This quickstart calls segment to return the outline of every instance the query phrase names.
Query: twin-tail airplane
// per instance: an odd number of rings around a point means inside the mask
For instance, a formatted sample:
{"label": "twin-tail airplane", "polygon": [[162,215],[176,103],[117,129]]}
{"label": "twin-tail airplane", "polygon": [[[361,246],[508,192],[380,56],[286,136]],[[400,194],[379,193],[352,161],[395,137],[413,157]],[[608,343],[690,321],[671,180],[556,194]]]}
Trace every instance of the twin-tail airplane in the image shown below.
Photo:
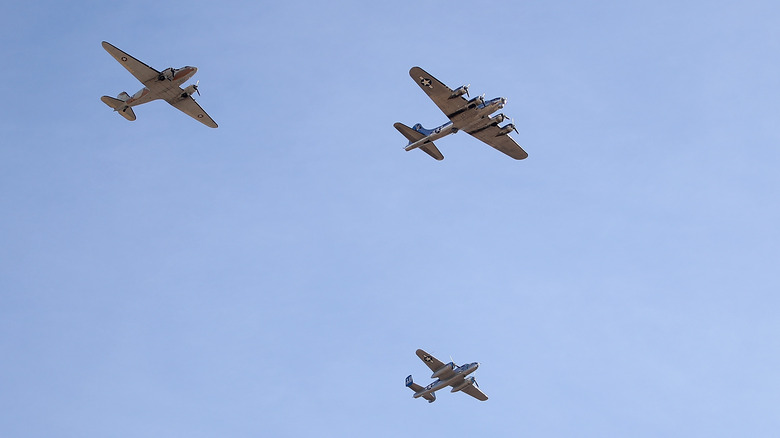
{"label": "twin-tail airplane", "polygon": [[197,67],[187,66],[177,69],[171,67],[162,71],[158,71],[133,57],[107,42],[103,41],[101,46],[145,86],[132,96],[123,91],[115,98],[104,96],[100,99],[115,111],[128,120],[132,121],[137,120],[132,107],[146,103],[153,100],[162,99],[181,111],[207,126],[213,128],[218,128],[217,124],[195,101],[191,96],[197,92],[199,96],[198,84],[192,84],[183,89],[179,87],[197,72]]}
{"label": "twin-tail airplane", "polygon": [[474,377],[467,376],[477,370],[479,363],[475,362],[458,366],[452,362],[445,364],[433,356],[421,349],[417,349],[416,354],[433,372],[431,378],[437,378],[437,380],[424,387],[414,383],[411,374],[406,379],[405,385],[414,391],[414,398],[424,397],[430,404],[436,400],[435,392],[448,386],[452,387],[451,392],[456,392],[461,391],[481,401],[486,401],[488,398],[479,388]]}
{"label": "twin-tail airplane", "polygon": [[490,118],[490,115],[503,108],[507,100],[501,97],[485,101],[484,95],[468,100],[462,96],[470,97],[468,93],[469,85],[465,85],[453,90],[419,67],[412,67],[409,73],[411,77],[446,115],[451,121],[431,130],[425,129],[418,123],[411,128],[399,122],[394,124],[395,128],[410,141],[404,150],[409,151],[419,148],[437,160],[443,160],[443,156],[433,142],[460,130],[464,131],[503,153],[517,160],[525,159],[528,155],[509,134],[512,131],[518,132],[512,122],[500,127],[498,125],[508,119],[503,113]]}

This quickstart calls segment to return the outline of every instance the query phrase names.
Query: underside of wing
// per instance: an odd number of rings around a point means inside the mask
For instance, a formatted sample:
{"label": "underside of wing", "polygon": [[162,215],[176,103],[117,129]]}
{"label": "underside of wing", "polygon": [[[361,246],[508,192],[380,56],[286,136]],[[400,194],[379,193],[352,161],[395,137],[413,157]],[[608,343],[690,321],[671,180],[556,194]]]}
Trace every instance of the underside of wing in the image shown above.
{"label": "underside of wing", "polygon": [[173,106],[198,121],[209,127],[214,128],[218,127],[217,123],[209,116],[191,96],[183,98],[180,97],[168,102]]}
{"label": "underside of wing", "polygon": [[475,385],[470,385],[465,388],[461,390],[463,392],[481,401],[485,401],[489,398]]}
{"label": "underside of wing", "polygon": [[528,155],[516,141],[507,134],[501,134],[501,130],[497,125],[493,125],[486,128],[470,134],[480,140],[501,152],[517,160],[527,159]]}
{"label": "underside of wing", "polygon": [[158,71],[135,58],[107,42],[103,40],[102,44],[103,48],[123,66],[134,76],[141,82],[145,84],[149,81],[157,79],[160,74]]}
{"label": "underside of wing", "polygon": [[461,96],[455,95],[454,91],[433,76],[428,73],[420,67],[414,67],[410,69],[409,73],[412,78],[420,87],[447,116],[448,118],[457,113],[467,106],[468,101]]}
{"label": "underside of wing", "polygon": [[454,371],[455,366],[452,362],[445,364],[430,354],[419,348],[416,352],[417,356],[434,372],[434,378],[438,378],[442,380],[446,380],[450,378],[455,374]]}
{"label": "underside of wing", "polygon": [[445,364],[439,360],[422,349],[418,349],[415,354],[434,372],[442,368]]}

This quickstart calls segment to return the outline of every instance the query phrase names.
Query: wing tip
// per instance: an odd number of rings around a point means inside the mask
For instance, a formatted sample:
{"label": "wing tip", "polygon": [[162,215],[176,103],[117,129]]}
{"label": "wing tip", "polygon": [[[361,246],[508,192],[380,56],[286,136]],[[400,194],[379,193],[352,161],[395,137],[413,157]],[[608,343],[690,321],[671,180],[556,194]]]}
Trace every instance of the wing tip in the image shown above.
{"label": "wing tip", "polygon": [[425,74],[427,74],[427,72],[425,70],[418,66],[414,66],[410,68],[409,72],[410,76],[412,76],[414,79],[415,74],[419,74],[419,72],[421,72]]}

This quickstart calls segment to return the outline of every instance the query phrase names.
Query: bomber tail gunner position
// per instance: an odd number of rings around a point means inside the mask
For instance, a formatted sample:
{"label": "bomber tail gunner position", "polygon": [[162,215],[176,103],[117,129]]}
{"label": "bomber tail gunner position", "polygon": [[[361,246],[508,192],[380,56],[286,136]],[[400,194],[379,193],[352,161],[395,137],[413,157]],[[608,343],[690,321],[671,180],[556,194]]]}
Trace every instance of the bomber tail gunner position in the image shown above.
{"label": "bomber tail gunner position", "polygon": [[456,392],[461,391],[479,400],[484,401],[488,398],[479,388],[474,377],[468,375],[474,372],[479,367],[479,363],[475,362],[458,366],[452,362],[445,364],[433,356],[421,349],[416,350],[417,355],[433,372],[431,378],[437,378],[437,380],[424,387],[414,383],[411,374],[406,379],[405,385],[414,391],[414,398],[424,397],[430,404],[436,400],[435,392],[448,386],[452,387],[451,392]]}
{"label": "bomber tail gunner position", "polygon": [[462,96],[468,96],[469,85],[465,85],[453,90],[419,67],[413,67],[409,72],[411,77],[445,114],[451,121],[431,130],[427,130],[418,123],[411,128],[399,122],[394,124],[395,128],[410,141],[404,149],[408,151],[419,148],[435,159],[441,161],[444,157],[433,142],[445,136],[460,131],[464,131],[503,153],[517,160],[525,159],[528,155],[508,134],[513,131],[518,132],[512,122],[500,127],[499,125],[508,119],[502,114],[489,116],[503,108],[507,100],[502,97],[485,101],[484,95],[468,100]]}
{"label": "bomber tail gunner position", "polygon": [[102,47],[145,86],[132,96],[123,91],[115,98],[108,96],[100,97],[103,102],[131,122],[137,118],[131,108],[157,99],[162,99],[181,111],[207,126],[213,128],[218,128],[217,124],[195,101],[192,97],[194,93],[201,94],[198,90],[198,84],[192,84],[183,89],[180,86],[192,77],[197,71],[197,67],[187,66],[177,69],[171,67],[162,71],[157,71],[107,42],[102,42]]}

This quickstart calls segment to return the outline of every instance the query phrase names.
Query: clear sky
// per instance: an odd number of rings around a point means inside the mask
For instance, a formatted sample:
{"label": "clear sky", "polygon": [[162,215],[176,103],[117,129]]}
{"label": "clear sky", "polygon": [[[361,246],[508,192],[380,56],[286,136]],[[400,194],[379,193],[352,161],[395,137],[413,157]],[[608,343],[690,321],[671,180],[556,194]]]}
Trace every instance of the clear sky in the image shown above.
{"label": "clear sky", "polygon": [[[4,437],[709,437],[776,437],[780,428],[780,171],[780,5],[775,1],[613,1],[578,2],[346,1],[315,2],[153,1],[12,2],[4,6],[0,21],[2,99],[0,109],[0,432]],[[461,132],[437,142],[446,159],[438,163],[420,151],[403,152],[406,141],[392,126],[395,121],[434,127],[447,119],[407,75],[416,64],[452,87],[471,83],[471,95],[504,96],[529,159],[516,162]],[[198,66],[199,102],[221,126],[210,130],[160,101],[137,107],[135,123],[114,114],[98,97],[136,91],[142,86],[100,46],[104,39],[156,68]],[[488,402],[442,391],[434,404],[415,399],[403,383],[408,373],[425,385],[431,373],[413,353],[419,347],[457,363],[480,361],[476,377]]]}

